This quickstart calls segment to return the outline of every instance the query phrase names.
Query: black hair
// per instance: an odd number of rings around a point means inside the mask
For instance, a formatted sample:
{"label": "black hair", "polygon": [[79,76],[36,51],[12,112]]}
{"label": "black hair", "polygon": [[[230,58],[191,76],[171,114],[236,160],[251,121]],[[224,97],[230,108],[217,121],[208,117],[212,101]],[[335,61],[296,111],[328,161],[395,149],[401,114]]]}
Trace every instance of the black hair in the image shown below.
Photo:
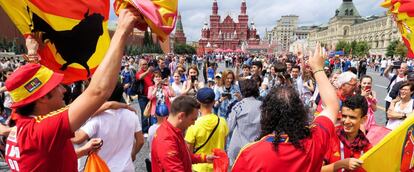
{"label": "black hair", "polygon": [[240,90],[243,97],[259,97],[260,93],[259,94],[259,89],[256,81],[252,79],[248,79],[240,81]]}
{"label": "black hair", "polygon": [[264,99],[261,108],[261,131],[260,138],[273,133],[275,134],[275,139],[273,142],[274,147],[277,152],[278,149],[279,141],[282,137],[282,135],[287,134],[289,138],[289,142],[296,148],[304,151],[304,147],[301,141],[311,136],[311,131],[309,125],[308,109],[305,108],[299,95],[296,90],[292,87],[276,87],[271,90]]}
{"label": "black hair", "polygon": [[243,64],[242,67],[242,69],[248,68],[248,69],[252,68],[247,64]]}
{"label": "black hair", "polygon": [[256,74],[255,74],[251,76],[251,79],[255,81],[256,83],[260,83],[260,85],[261,85],[263,81],[260,75]]}
{"label": "black hair", "polygon": [[286,64],[284,64],[280,62],[276,62],[275,64],[270,67],[274,67],[275,68],[275,72],[286,72],[287,71],[287,67]]}
{"label": "black hair", "polygon": [[183,112],[188,116],[195,110],[198,109],[200,109],[200,105],[197,100],[192,97],[188,96],[180,96],[176,98],[175,98],[171,105],[170,109],[171,111],[170,115],[173,116],[177,115],[178,113]]}
{"label": "black hair", "polygon": [[300,66],[296,65],[292,66],[292,69],[298,69],[300,71],[301,70]]}
{"label": "black hair", "polygon": [[355,74],[356,76],[357,74],[358,73],[356,68],[354,67],[350,67],[350,69],[349,67],[347,71],[349,71]]}
{"label": "black hair", "polygon": [[352,110],[359,109],[362,111],[361,118],[367,115],[368,109],[368,104],[365,97],[357,94],[347,98],[342,104],[342,107],[346,107]]}
{"label": "black hair", "polygon": [[261,69],[263,69],[263,65],[261,61],[253,61],[252,64],[252,66],[256,66]]}
{"label": "black hair", "polygon": [[29,116],[34,114],[31,113],[33,113],[36,103],[37,102],[34,102],[30,103],[24,106],[17,108],[16,108],[15,112],[20,115],[25,116]]}
{"label": "black hair", "polygon": [[113,92],[112,93],[112,94],[108,100],[109,101],[114,101],[123,103],[125,102],[123,96],[122,97],[124,89],[121,83],[119,82],[118,82]]}

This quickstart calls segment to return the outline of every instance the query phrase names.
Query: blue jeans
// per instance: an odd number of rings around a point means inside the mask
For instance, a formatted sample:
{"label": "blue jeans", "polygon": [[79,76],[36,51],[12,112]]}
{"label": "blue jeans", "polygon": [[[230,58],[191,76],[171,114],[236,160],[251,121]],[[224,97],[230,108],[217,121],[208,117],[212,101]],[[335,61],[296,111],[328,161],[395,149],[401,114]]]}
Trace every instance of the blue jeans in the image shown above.
{"label": "blue jeans", "polygon": [[[142,129],[143,133],[148,133],[148,130],[152,124],[156,124],[157,122],[157,121],[156,117],[152,116],[149,117],[145,117],[144,115],[141,115]],[[148,97],[139,97],[138,100],[139,105],[141,109],[141,114],[143,114],[144,111],[149,101],[147,98]]]}
{"label": "blue jeans", "polygon": [[143,133],[148,133],[148,130],[150,126],[150,122],[148,118],[143,115],[143,113],[147,104],[149,100],[148,101],[147,97],[141,96],[138,99],[139,107],[140,105],[141,112],[142,116],[141,114],[142,129]]}

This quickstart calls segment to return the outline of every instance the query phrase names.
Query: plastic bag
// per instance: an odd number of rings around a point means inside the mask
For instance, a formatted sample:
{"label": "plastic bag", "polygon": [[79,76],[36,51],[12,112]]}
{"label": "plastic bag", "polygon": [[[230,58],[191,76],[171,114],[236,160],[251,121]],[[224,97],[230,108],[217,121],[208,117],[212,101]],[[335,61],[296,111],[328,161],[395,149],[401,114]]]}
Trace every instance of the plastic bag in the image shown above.
{"label": "plastic bag", "polygon": [[84,172],[110,172],[109,168],[108,167],[105,162],[98,156],[96,152],[92,152],[88,157],[85,167]]}
{"label": "plastic bag", "polygon": [[229,164],[229,160],[227,155],[225,151],[220,149],[214,149],[212,150],[214,155],[215,156],[219,157],[213,160],[213,168],[214,172],[227,172],[228,170]]}

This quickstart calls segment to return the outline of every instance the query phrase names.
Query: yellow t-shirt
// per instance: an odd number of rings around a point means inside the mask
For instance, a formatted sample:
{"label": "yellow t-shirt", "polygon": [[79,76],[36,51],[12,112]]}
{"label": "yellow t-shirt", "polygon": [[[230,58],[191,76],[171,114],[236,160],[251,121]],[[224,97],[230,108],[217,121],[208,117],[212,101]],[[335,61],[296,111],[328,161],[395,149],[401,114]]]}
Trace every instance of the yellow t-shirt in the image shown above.
{"label": "yellow t-shirt", "polygon": [[[205,143],[211,133],[217,124],[218,120],[218,116],[214,114],[210,114],[201,116],[197,119],[194,125],[190,126],[187,130],[185,137],[186,142],[193,145],[194,149],[198,148]],[[196,154],[203,154],[207,155],[212,154],[212,149],[217,148],[224,150],[226,138],[229,130],[225,119],[220,116],[220,121],[218,126],[214,133],[209,140],[201,149],[196,152]],[[201,163],[199,164],[193,164],[193,171],[204,172],[213,171],[213,164]]]}

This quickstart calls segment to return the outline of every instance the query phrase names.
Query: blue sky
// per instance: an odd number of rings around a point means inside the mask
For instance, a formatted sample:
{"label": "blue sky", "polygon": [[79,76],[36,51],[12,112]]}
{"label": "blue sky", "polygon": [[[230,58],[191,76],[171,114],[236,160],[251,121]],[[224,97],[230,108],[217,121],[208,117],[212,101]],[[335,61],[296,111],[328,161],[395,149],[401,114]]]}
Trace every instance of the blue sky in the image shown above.
{"label": "blue sky", "polygon": [[[249,16],[249,23],[253,20],[262,37],[266,29],[271,30],[276,25],[276,21],[283,15],[295,14],[299,16],[299,25],[320,25],[328,22],[342,2],[342,0],[253,0],[246,0],[247,4],[247,12]],[[201,29],[205,21],[208,21],[211,10],[213,0],[179,0],[179,11],[182,15],[182,20],[186,36],[188,41],[199,41],[201,34]],[[354,3],[361,16],[377,15],[381,15],[385,13],[385,9],[379,6],[382,0],[354,0]],[[226,15],[237,16],[240,12],[240,7],[242,0],[218,0],[219,14],[222,14],[222,21]],[[111,20],[116,20],[116,18],[111,8]]]}

